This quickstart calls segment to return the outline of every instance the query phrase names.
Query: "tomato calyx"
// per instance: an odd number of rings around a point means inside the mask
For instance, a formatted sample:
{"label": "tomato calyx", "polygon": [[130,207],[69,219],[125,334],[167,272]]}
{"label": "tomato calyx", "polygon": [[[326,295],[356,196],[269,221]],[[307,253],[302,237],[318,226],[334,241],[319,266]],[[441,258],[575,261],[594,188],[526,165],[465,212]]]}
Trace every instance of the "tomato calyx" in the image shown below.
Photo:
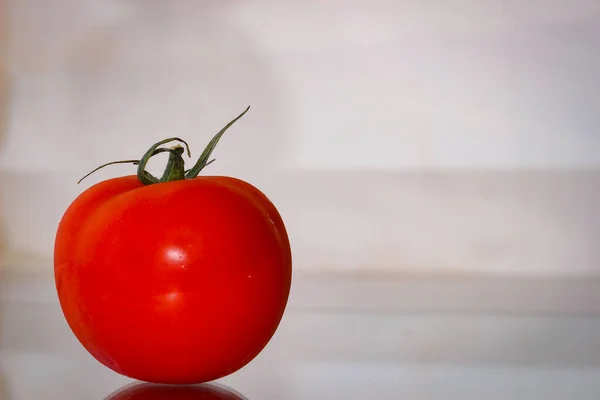
{"label": "tomato calyx", "polygon": [[[137,165],[137,176],[141,183],[148,185],[165,182],[196,178],[203,169],[216,160],[210,157],[224,133],[238,120],[248,112],[250,105],[243,112],[224,126],[210,141],[192,168],[188,170],[185,169],[185,162],[183,158],[183,152],[187,153],[188,157],[191,157],[190,148],[186,141],[178,137],[174,137],[162,140],[156,143],[149,148],[140,160],[126,160],[109,162],[102,165],[93,170],[81,178],[78,182],[78,184],[86,178],[97,171],[107,166],[117,164],[130,164]],[[165,152],[169,152],[169,158],[162,176],[158,178],[146,171],[146,166],[151,157]],[[171,142],[178,142],[184,145],[185,148],[179,144],[168,148],[160,147]]]}

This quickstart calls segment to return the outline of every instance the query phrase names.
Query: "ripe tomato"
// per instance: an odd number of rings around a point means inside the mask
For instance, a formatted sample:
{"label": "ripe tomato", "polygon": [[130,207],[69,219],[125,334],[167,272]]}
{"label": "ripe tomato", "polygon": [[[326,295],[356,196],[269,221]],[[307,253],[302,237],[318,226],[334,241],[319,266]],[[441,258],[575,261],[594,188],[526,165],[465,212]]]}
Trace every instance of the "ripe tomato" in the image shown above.
{"label": "ripe tomato", "polygon": [[206,384],[195,386],[178,386],[164,385],[142,384],[134,384],[125,387],[110,395],[106,400],[244,400],[243,396],[231,389],[220,385]]}
{"label": "ripe tomato", "polygon": [[[288,300],[292,276],[290,243],[280,213],[264,194],[247,182],[232,177],[196,175],[209,163],[208,158],[224,131],[245,113],[247,109],[215,136],[194,167],[186,172],[183,167],[183,147],[161,148],[162,144],[178,139],[167,139],[152,146],[141,160],[128,161],[138,165],[138,174],[103,181],[86,190],[69,206],[60,223],[56,234],[54,264],[56,288],[65,318],[78,340],[101,363],[119,373],[132,378],[155,383],[199,383],[217,379],[237,371],[257,356],[268,343],[278,327]],[[170,155],[165,174],[159,180],[144,170],[150,156],[167,151]]]}

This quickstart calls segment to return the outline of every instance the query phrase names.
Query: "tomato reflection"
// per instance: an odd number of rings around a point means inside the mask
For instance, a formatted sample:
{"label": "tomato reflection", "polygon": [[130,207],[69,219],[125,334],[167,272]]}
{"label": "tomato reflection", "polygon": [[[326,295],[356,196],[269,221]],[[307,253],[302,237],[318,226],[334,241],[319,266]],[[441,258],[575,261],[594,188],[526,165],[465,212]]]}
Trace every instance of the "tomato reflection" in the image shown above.
{"label": "tomato reflection", "polygon": [[146,383],[137,383],[139,384],[128,385],[123,387],[104,400],[247,400],[245,397],[231,389],[222,385],[212,384],[208,384],[184,386],[162,385]]}

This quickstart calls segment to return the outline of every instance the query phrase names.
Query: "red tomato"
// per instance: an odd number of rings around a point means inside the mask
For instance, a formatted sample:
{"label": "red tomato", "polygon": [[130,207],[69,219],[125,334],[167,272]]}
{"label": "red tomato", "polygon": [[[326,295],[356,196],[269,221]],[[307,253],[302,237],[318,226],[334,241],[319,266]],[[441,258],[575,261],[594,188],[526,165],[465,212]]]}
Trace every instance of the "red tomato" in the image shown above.
{"label": "red tomato", "polygon": [[[65,318],[78,340],[101,363],[119,373],[132,378],[157,383],[200,383],[220,378],[239,370],[259,354],[274,334],[282,318],[289,295],[292,275],[290,245],[283,221],[275,206],[257,188],[239,179],[221,176],[196,176],[208,163],[208,157],[218,138],[235,120],[217,134],[195,167],[185,174],[181,155],[183,148],[162,149],[157,146],[170,140],[160,142],[150,149],[138,164],[138,175],[115,178],[98,183],[82,193],[68,208],[59,225],[55,243],[55,278],[58,295]],[[144,166],[150,156],[168,150],[171,158],[161,181],[144,171]]]}
{"label": "red tomato", "polygon": [[176,386],[164,385],[142,384],[134,384],[125,387],[110,395],[106,400],[244,400],[245,398],[238,393],[224,386],[211,384],[206,384],[195,386]]}

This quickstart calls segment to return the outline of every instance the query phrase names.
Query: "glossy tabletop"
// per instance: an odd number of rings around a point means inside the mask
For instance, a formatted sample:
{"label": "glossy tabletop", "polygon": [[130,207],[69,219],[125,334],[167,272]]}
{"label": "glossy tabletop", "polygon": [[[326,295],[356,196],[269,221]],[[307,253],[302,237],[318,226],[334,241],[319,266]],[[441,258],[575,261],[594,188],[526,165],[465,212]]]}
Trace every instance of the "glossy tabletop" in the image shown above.
{"label": "glossy tabletop", "polygon": [[[278,332],[264,352],[242,370],[211,385],[191,388],[140,386],[102,366],[84,351],[66,325],[53,292],[52,282],[46,278],[23,278],[1,282],[0,400],[194,399],[335,400],[442,399],[447,400],[600,399],[600,320],[593,308],[585,309],[585,304],[596,301],[597,285],[545,285],[483,282],[376,282],[358,279],[344,280],[328,279],[296,280],[288,310]],[[558,298],[569,299],[586,296],[586,303],[568,303]]]}

